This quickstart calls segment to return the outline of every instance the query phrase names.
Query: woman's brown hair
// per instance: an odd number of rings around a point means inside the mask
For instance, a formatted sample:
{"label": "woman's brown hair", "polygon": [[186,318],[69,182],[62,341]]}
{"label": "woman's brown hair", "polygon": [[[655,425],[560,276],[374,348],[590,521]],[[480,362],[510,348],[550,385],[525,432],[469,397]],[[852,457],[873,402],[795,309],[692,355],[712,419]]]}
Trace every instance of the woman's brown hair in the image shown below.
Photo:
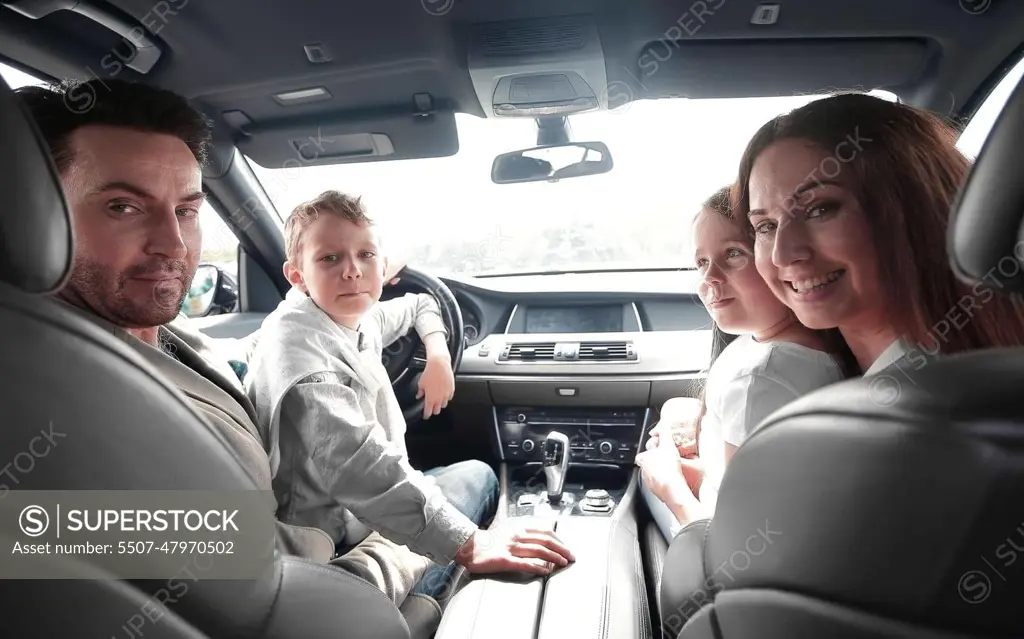
{"label": "woman's brown hair", "polygon": [[[1019,301],[988,293],[987,302],[974,304],[979,291],[960,282],[951,269],[946,248],[951,206],[972,164],[956,147],[957,131],[929,112],[868,95],[851,93],[820,99],[771,120],[759,129],[745,149],[733,195],[735,216],[746,220],[750,209],[749,182],[757,156],[774,143],[787,138],[808,141],[833,154],[819,165],[817,179],[837,176],[838,171],[849,172],[852,191],[868,218],[880,265],[879,273],[885,280],[885,307],[894,328],[929,355],[998,346],[1024,345],[1024,324],[1021,320]],[[939,336],[938,325],[952,321],[944,316],[954,311],[962,317],[964,300],[970,300],[977,312],[967,311],[967,323]]]}

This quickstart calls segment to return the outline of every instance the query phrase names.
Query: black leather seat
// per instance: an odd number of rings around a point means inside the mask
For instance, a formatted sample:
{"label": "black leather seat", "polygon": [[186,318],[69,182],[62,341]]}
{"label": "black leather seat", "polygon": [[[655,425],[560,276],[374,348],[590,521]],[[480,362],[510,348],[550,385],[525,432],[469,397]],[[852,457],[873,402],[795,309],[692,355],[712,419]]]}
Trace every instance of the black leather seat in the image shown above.
{"label": "black leather seat", "polygon": [[[1024,636],[1024,353],[1024,349],[992,349],[945,358],[921,368],[907,362],[876,377],[839,383],[808,395],[772,415],[734,456],[722,485],[715,518],[689,525],[670,545],[661,586],[662,622],[677,637],[757,638]],[[992,267],[1004,292],[1024,292],[1024,188],[1020,169],[1024,144],[1024,86],[1019,86],[1009,100],[959,197],[950,231],[951,259],[960,277],[971,283],[985,279],[995,288]]]}
{"label": "black leather seat", "polygon": [[[0,195],[3,201],[0,217],[0,402],[0,465],[11,472],[1,480],[5,490],[255,490],[256,486],[220,435],[206,424],[179,391],[166,383],[132,350],[78,316],[72,316],[46,297],[64,284],[71,261],[73,239],[66,206],[52,162],[34,126],[20,108],[6,84],[0,81]],[[409,628],[397,608],[377,589],[339,570],[276,554],[263,567],[261,579],[188,581],[187,591],[168,607],[184,622],[173,626],[163,636],[261,637],[300,638],[328,636],[375,639],[409,637]],[[26,613],[48,614],[48,636],[121,636],[129,615],[121,614],[168,584],[144,582],[0,580],[0,607],[3,627],[14,630],[13,619],[33,620]],[[30,471],[23,453],[31,442],[49,428],[64,435],[41,456],[33,456]],[[92,609],[88,615],[74,612],[87,596]]]}

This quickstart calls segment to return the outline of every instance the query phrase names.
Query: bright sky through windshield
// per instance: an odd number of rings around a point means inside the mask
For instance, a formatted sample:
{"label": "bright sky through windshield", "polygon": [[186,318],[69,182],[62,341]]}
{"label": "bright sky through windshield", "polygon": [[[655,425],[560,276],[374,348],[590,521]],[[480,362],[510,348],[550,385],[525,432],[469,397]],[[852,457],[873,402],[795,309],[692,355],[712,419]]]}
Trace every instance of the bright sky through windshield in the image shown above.
{"label": "bright sky through windshield", "polygon": [[[457,114],[460,153],[444,158],[269,170],[252,164],[283,219],[299,203],[331,187],[361,196],[381,228],[387,252],[427,270],[470,274],[519,270],[552,270],[619,266],[680,268],[693,265],[689,225],[701,202],[735,176],[739,158],[752,133],[769,118],[809,102],[814,96],[780,98],[640,101],[611,112],[581,114],[570,118],[575,141],[605,141],[616,165],[608,174],[569,179],[558,183],[493,184],[489,178],[492,160],[499,153],[535,146],[535,129],[532,120],[490,120]],[[1024,72],[1022,61],[996,86],[957,144],[969,157],[975,157],[1004,103]],[[200,213],[205,237],[213,245],[230,233],[208,205]],[[12,88],[42,82],[18,70],[0,63],[0,74]],[[203,247],[217,253],[226,246]]]}
{"label": "bright sky through windshield", "polygon": [[586,113],[570,117],[574,141],[600,141],[608,144],[615,167],[607,174],[568,179],[557,183],[540,182],[498,185],[490,180],[492,160],[499,153],[535,146],[536,135],[533,120],[497,120],[457,114],[460,152],[444,158],[269,170],[254,167],[282,216],[314,194],[332,188],[362,196],[370,214],[381,227],[387,252],[407,257],[416,265],[427,269],[468,273],[610,267],[687,267],[693,264],[689,224],[703,201],[735,176],[740,156],[753,133],[769,118],[807,103],[813,96],[783,98],[639,101],[613,112]]}

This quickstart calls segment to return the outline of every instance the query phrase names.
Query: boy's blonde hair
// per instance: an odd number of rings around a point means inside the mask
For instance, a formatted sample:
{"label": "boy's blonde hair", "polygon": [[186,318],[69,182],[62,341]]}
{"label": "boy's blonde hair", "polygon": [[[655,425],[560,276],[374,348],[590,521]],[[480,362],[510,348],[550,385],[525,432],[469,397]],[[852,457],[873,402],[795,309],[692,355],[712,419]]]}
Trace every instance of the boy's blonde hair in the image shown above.
{"label": "boy's blonde hair", "polygon": [[367,215],[360,197],[354,197],[335,190],[328,190],[314,198],[295,207],[287,219],[284,226],[284,232],[286,244],[286,259],[297,264],[300,251],[303,232],[317,219],[323,214],[330,214],[357,224],[371,226],[375,223]]}

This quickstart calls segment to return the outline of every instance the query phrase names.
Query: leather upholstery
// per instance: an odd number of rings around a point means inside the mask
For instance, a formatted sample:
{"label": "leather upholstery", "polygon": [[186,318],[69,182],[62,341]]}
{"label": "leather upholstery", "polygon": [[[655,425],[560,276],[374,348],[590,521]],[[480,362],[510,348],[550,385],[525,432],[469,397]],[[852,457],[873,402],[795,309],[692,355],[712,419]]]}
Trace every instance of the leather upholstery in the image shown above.
{"label": "leather upholstery", "polygon": [[[207,637],[151,597],[99,570],[68,557],[57,558],[52,555],[40,555],[36,558],[43,563],[60,561],[59,572],[73,578],[53,581],[0,579],[0,612],[4,620],[1,625],[7,635],[28,639],[46,639],[84,636],[84,628],[99,636],[145,637],[155,639],[203,639]],[[0,535],[0,548],[12,548],[19,539]],[[54,614],[56,606],[61,614]]]}
{"label": "leather upholstery", "polygon": [[949,248],[953,270],[966,282],[971,284],[988,279],[990,284],[993,276],[1010,292],[1024,292],[1024,185],[1021,179],[1021,150],[1024,146],[1024,83],[1020,83],[1010,96],[985,143],[953,209],[949,238]]}
{"label": "leather upholstery", "polygon": [[[0,86],[0,139],[4,139],[0,224],[5,245],[0,290],[0,372],[0,411],[5,417],[0,433],[0,461],[9,465],[20,454],[22,462],[3,480],[6,490],[255,490],[256,486],[220,434],[209,426],[177,389],[169,385],[128,346],[44,296],[29,295],[57,288],[66,275],[70,238],[68,214],[45,149],[25,131],[32,131],[5,86]],[[398,609],[376,588],[342,571],[276,554],[262,569],[262,577],[251,580],[189,580],[186,593],[166,604],[175,614],[202,632],[214,637],[307,637],[328,635],[379,639],[409,637],[409,629]],[[92,597],[98,608],[77,619],[76,631],[50,636],[119,635],[127,615],[120,615],[124,607],[166,587],[167,580],[117,584],[55,583],[53,591],[43,591],[34,584],[22,585],[24,592],[46,597],[34,605],[63,610],[54,598],[57,591]],[[23,472],[26,446],[47,431],[59,433],[44,455],[34,455],[30,472]],[[117,626],[86,626],[90,619],[102,625],[117,618]]]}
{"label": "leather upholstery", "polygon": [[433,636],[438,628],[443,612],[439,603],[432,597],[416,593],[407,596],[399,608],[407,624],[412,638],[419,638],[428,639]]}
{"label": "leather upholstery", "polygon": [[57,174],[49,153],[39,152],[45,147],[37,128],[18,103],[4,81],[0,77],[0,138],[3,142],[5,152],[0,153],[0,192],[4,197],[4,212],[0,216],[0,279],[30,293],[47,293],[57,290],[63,283],[70,270],[73,240],[62,190],[53,188]]}
{"label": "leather upholstery", "polygon": [[655,603],[653,610],[661,611],[660,588],[665,560],[668,550],[668,543],[655,522],[649,521],[643,526],[642,550],[645,572],[649,588],[649,592]]}
{"label": "leather upholstery", "polygon": [[[1024,590],[1024,525],[1018,504],[1024,503],[1024,411],[1019,394],[1024,385],[1024,353],[1014,350],[976,352],[947,358],[899,374],[900,394],[893,407],[875,404],[878,378],[851,380],[807,395],[772,415],[735,455],[722,486],[716,513],[704,535],[692,524],[670,546],[662,589],[663,606],[685,619],[694,615],[701,603],[723,631],[730,614],[796,620],[812,613],[805,603],[789,599],[790,613],[766,612],[771,606],[718,607],[726,593],[785,593],[805,595],[813,605],[836,604],[845,612],[828,617],[836,631],[805,634],[788,625],[789,637],[835,636],[841,627],[850,633],[868,616],[909,624],[919,631],[955,630],[972,633],[1022,633],[1024,625],[1019,609]],[[680,626],[680,620],[671,620],[662,612],[666,625]],[[718,637],[754,636],[743,632]]]}
{"label": "leather upholstery", "polygon": [[559,537],[575,553],[576,562],[552,574],[547,580],[538,639],[559,639],[565,637],[585,639],[649,639],[652,635],[649,608],[636,528],[633,520],[622,521],[607,517],[577,517],[559,519],[556,531]]}
{"label": "leather upholstery", "polygon": [[[682,628],[677,637],[729,639],[748,637],[903,637],[1024,636],[1024,514],[1024,348],[982,350],[915,364],[910,356],[871,377],[838,383],[804,396],[770,416],[735,454],[723,481],[714,519],[689,525],[670,545],[662,586],[663,621]],[[1021,271],[1024,192],[1020,179],[1020,154],[1024,146],[1024,85],[1018,86],[992,132],[959,199],[950,234],[951,261],[961,278],[974,285],[997,269],[1004,292],[1024,291],[1024,278],[1009,276]]]}
{"label": "leather upholstery", "polygon": [[653,634],[633,503],[637,490],[637,476],[635,472],[612,516],[602,517],[558,515],[555,533],[574,553],[577,562],[556,570],[546,578],[504,576],[474,579],[453,596],[446,610],[435,639],[563,639],[649,639]]}
{"label": "leather upholstery", "polygon": [[687,525],[674,539],[664,559],[665,567],[659,587],[659,611],[664,637],[676,637],[686,622],[691,617],[705,604],[710,602],[713,598],[704,568],[705,546],[710,520],[700,520]]}
{"label": "leather upholstery", "polygon": [[541,578],[519,573],[505,575],[497,575],[474,579],[466,584],[449,600],[436,635],[436,639],[534,639],[540,617],[543,592],[543,582]]}

